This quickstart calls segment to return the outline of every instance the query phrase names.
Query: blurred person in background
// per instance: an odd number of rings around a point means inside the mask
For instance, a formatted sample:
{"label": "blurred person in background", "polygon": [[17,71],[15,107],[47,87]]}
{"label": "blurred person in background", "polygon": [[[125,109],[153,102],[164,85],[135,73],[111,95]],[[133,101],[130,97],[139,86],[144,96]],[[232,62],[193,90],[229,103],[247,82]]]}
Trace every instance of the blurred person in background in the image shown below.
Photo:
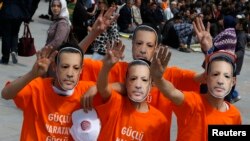
{"label": "blurred person in background", "polygon": [[18,62],[17,56],[18,46],[17,48],[18,40],[18,35],[22,22],[29,22],[31,17],[31,8],[32,0],[3,0],[3,5],[1,10],[0,15],[2,30],[2,55],[0,63],[8,65],[10,59],[10,55],[11,55],[13,64],[19,63]]}

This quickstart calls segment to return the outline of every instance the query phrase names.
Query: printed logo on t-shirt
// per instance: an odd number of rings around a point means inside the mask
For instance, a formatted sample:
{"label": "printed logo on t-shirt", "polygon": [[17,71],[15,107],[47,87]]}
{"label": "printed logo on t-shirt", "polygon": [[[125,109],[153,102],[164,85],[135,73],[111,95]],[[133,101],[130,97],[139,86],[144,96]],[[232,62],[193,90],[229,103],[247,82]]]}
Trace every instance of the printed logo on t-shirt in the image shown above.
{"label": "printed logo on t-shirt", "polygon": [[91,126],[91,123],[90,122],[85,120],[86,121],[82,121],[81,123],[81,127],[83,131],[89,130]]}
{"label": "printed logo on t-shirt", "polygon": [[[138,131],[135,129],[134,129],[130,126],[128,127],[124,127],[121,129],[121,133],[123,136],[127,136],[126,139],[129,138],[130,138],[129,140],[139,141],[143,141],[144,132],[142,131]],[[122,138],[122,137],[120,138],[118,137],[117,136],[116,141],[127,141]]]}
{"label": "printed logo on t-shirt", "polygon": [[51,141],[56,140],[67,141],[70,134],[69,132],[70,126],[72,124],[70,124],[72,120],[71,119],[71,114],[62,114],[55,112],[57,113],[52,113],[48,114],[48,123],[45,123],[45,124],[47,131],[51,136],[47,136],[46,139],[46,141]]}

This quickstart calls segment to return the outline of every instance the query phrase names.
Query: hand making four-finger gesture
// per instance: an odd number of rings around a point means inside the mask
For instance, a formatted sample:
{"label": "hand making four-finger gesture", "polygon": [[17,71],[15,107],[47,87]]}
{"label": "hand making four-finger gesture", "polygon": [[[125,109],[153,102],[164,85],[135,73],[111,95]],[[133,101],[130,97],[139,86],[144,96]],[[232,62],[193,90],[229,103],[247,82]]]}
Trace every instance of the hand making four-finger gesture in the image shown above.
{"label": "hand making four-finger gesture", "polygon": [[117,42],[113,42],[109,43],[107,50],[107,53],[103,60],[104,61],[104,65],[111,67],[115,64],[121,59],[123,58],[124,54],[123,54],[125,47],[122,43],[122,41],[120,40]]}
{"label": "hand making four-finger gesture", "polygon": [[153,79],[154,80],[158,79],[157,80],[161,79],[164,72],[167,66],[171,56],[171,53],[168,47],[166,47],[160,46],[157,52],[155,52],[155,53],[152,60],[150,68],[150,72]]}
{"label": "hand making four-finger gesture", "polygon": [[107,29],[111,24],[113,22],[118,18],[119,14],[115,14],[115,12],[116,8],[114,7],[110,7],[106,12],[102,10],[100,14],[96,20],[92,27],[92,31],[95,30],[93,31],[101,32],[101,33]]}
{"label": "hand making four-finger gesture", "polygon": [[207,28],[205,29],[203,22],[201,18],[202,17],[196,17],[195,21],[193,21],[193,26],[198,40],[201,46],[201,50],[204,52],[206,52],[213,46],[212,37],[210,33],[210,23],[207,24]]}

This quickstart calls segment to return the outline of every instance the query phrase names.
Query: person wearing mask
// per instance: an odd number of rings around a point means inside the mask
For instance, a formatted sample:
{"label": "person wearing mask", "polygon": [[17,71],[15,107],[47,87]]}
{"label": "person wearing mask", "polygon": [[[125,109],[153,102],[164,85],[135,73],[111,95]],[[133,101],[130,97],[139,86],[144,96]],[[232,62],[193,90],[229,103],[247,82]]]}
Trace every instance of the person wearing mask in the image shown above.
{"label": "person wearing mask", "polygon": [[[159,49],[158,42],[158,36],[156,30],[151,27],[147,25],[143,25],[138,26],[134,32],[132,40],[132,51],[133,59],[143,59],[151,61],[153,55],[156,50]],[[188,70],[184,70],[177,67],[168,67],[165,72],[164,77],[174,83],[176,87],[182,90],[186,90],[199,91],[200,84],[203,80],[203,73],[197,73],[193,71]],[[169,141],[170,139],[170,131],[172,114],[172,110],[170,101],[160,94],[159,90],[153,86],[149,95],[147,99],[148,103],[155,107],[159,110],[164,114],[168,121],[168,125],[167,126],[169,131],[167,133]],[[96,81],[100,70],[102,66],[102,61],[98,61],[86,58],[84,61],[84,69],[81,75],[81,80],[87,80]],[[109,82],[124,82],[126,74],[127,66],[128,68],[128,62],[120,61],[111,69],[109,77]],[[85,110],[91,109],[94,105],[98,104],[102,101],[100,97],[93,97],[97,93],[97,89],[94,85],[89,91],[90,93],[83,96],[81,101],[83,106]],[[198,38],[201,43],[203,50],[208,50],[212,44],[212,39],[208,31],[197,31],[198,35],[197,34]],[[200,27],[202,23],[201,19],[197,18],[194,24]],[[187,85],[183,85],[184,81]]]}
{"label": "person wearing mask", "polygon": [[[128,64],[126,75],[125,86],[126,92],[123,96],[110,88],[108,84],[109,73],[111,69],[119,60],[123,52],[124,46],[120,45],[116,46],[117,50],[108,50],[107,54],[103,60],[103,66],[98,76],[97,85],[97,89],[104,103],[95,107],[98,114],[100,118],[102,126],[98,140],[103,140],[107,141],[116,140],[143,140],[147,141],[154,140],[167,140],[167,120],[162,113],[147,103],[147,97],[150,91],[151,85],[152,80],[150,74],[149,64],[143,60],[134,60]],[[107,130],[109,132],[107,135]]]}
{"label": "person wearing mask", "polygon": [[[168,64],[171,54],[167,47],[159,51],[158,54],[155,54],[152,61],[150,72],[155,84],[166,98],[168,98],[173,104],[173,110],[177,118],[178,131],[176,140],[179,141],[185,140],[186,141],[208,141],[208,125],[239,125],[242,123],[240,111],[236,107],[230,103],[224,100],[225,96],[229,94],[236,82],[236,77],[234,76],[236,64],[235,65],[236,57],[234,51],[229,48],[226,50],[220,50],[206,56],[206,72],[205,77],[208,90],[206,94],[201,94],[196,92],[190,91],[183,91],[178,89],[169,81],[164,78],[163,74]],[[168,52],[168,58],[160,52]]]}
{"label": "person wearing mask", "polygon": [[[21,141],[34,140],[65,140],[74,141],[68,131],[72,124],[71,116],[73,112],[81,108],[80,102],[80,98],[88,88],[94,84],[93,82],[80,82],[79,77],[82,70],[83,56],[83,52],[80,47],[74,44],[65,43],[59,47],[54,51],[53,47],[45,47],[37,52],[37,58],[32,68],[29,72],[13,81],[6,84],[1,93],[2,97],[7,100],[13,99],[17,107],[21,109],[23,113],[23,121],[20,139]],[[54,66],[56,74],[55,77],[44,78],[40,77],[48,71],[48,68],[53,60],[56,62]]]}

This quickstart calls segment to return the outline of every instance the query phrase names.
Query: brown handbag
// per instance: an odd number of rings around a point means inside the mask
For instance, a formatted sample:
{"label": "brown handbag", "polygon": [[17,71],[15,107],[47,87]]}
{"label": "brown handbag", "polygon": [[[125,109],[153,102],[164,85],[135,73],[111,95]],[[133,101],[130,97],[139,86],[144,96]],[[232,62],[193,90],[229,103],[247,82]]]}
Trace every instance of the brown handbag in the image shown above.
{"label": "brown handbag", "polygon": [[23,35],[20,39],[19,37],[18,48],[18,55],[20,56],[27,57],[32,56],[37,53],[36,52],[36,51],[34,43],[34,37],[33,39],[30,31],[29,26],[29,24],[28,23],[24,23],[24,30]]}

